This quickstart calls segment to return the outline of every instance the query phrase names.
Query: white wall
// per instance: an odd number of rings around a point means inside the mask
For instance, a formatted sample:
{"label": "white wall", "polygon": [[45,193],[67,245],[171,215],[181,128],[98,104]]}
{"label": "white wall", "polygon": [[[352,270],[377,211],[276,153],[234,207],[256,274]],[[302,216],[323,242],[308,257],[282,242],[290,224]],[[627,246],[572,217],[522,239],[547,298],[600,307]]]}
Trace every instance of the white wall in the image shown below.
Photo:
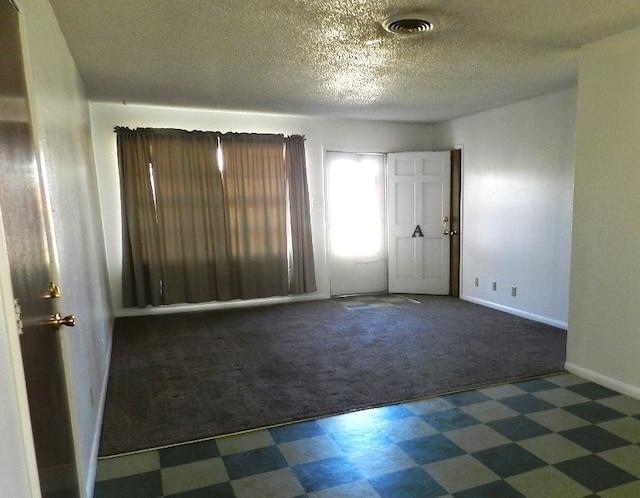
{"label": "white wall", "polygon": [[53,272],[63,292],[59,305],[61,314],[75,314],[77,326],[62,333],[62,347],[70,401],[72,428],[82,490],[85,497],[92,493],[101,424],[102,405],[105,398],[112,324],[103,236],[97,196],[96,173],[92,153],[88,107],[82,84],[48,0],[31,0],[24,3],[22,36],[29,98],[37,152],[41,167],[45,173],[54,242]]}
{"label": "white wall", "polygon": [[[433,127],[433,144],[436,149],[463,147],[462,264],[462,298],[556,326],[566,327],[568,316],[570,249],[573,182],[575,109],[576,89],[570,89],[516,104],[444,123]],[[511,295],[511,286],[517,286],[517,297]],[[492,290],[492,282],[497,282],[497,291]],[[474,286],[476,276],[479,280],[479,287]]]}
{"label": "white wall", "polygon": [[[172,128],[243,132],[298,134],[306,136],[306,150],[311,206],[311,213],[318,291],[313,297],[329,297],[329,278],[326,257],[325,216],[325,180],[323,158],[325,150],[339,150],[381,152],[427,150],[431,147],[430,127],[426,125],[311,118],[291,116],[243,113],[91,102],[90,109],[102,213],[105,233],[112,298],[116,314],[135,314],[137,310],[123,310],[121,294],[121,219],[116,145],[115,126],[142,127],[167,127]],[[176,305],[163,308],[173,311],[177,309],[198,309],[211,306],[195,305]],[[163,311],[144,309],[144,313]],[[274,302],[271,298],[259,302]]]}
{"label": "white wall", "polygon": [[640,141],[640,28],[585,47],[580,51],[576,138],[575,198],[574,203],[573,238],[567,368],[609,386],[640,398],[640,266],[638,262],[640,249]]}

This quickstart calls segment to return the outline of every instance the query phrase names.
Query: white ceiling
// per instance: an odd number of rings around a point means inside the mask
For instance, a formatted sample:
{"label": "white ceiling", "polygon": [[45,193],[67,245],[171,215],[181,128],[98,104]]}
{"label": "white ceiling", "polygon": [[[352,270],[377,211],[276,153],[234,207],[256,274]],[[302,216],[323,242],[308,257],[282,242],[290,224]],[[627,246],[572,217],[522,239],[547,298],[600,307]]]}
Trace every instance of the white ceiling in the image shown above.
{"label": "white ceiling", "polygon": [[[640,25],[640,0],[176,0],[50,0],[91,100],[293,114],[420,122],[438,122],[519,101],[575,85],[577,75],[577,50],[581,46]],[[401,38],[386,32],[380,25],[391,13],[424,11],[436,22],[436,30],[426,35]]]}

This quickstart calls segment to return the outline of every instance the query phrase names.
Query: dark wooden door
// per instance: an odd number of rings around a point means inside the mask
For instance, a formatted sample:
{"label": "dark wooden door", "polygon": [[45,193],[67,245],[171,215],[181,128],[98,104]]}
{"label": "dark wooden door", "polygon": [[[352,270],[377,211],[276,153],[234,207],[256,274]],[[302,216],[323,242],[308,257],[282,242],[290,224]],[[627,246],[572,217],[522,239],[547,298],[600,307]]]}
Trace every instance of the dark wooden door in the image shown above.
{"label": "dark wooden door", "polygon": [[451,198],[450,221],[450,296],[459,297],[460,289],[459,281],[460,277],[460,255],[461,247],[460,240],[461,218],[461,198],[462,194],[461,187],[461,172],[462,150],[460,149],[451,150]]}
{"label": "dark wooden door", "polygon": [[43,185],[35,154],[25,80],[19,29],[19,14],[8,0],[0,0],[0,201],[14,296],[18,300],[21,310],[23,329],[20,339],[31,421],[43,497],[74,497],[79,495],[68,402],[60,342],[60,331],[50,322],[55,310],[55,299],[49,295],[49,283],[51,279],[49,232],[47,222]]}

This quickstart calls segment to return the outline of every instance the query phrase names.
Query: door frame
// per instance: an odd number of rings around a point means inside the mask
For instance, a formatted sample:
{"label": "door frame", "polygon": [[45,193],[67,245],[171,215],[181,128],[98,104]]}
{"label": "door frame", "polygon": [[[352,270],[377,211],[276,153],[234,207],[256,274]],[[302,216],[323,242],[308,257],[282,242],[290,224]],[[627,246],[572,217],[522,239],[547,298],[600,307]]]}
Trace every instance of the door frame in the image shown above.
{"label": "door frame", "polygon": [[450,296],[459,298],[461,290],[461,273],[462,261],[461,257],[462,239],[462,169],[463,151],[462,146],[456,146],[451,151],[451,190],[450,201],[451,205],[450,210],[450,230],[456,233],[450,239]]}
{"label": "door frame", "polygon": [[[464,144],[457,144],[445,150],[450,150],[452,154],[451,167],[451,216],[456,211],[458,219],[452,219],[451,228],[457,231],[457,242],[451,236],[450,269],[450,296],[458,297],[463,294],[462,283],[462,276],[463,266],[462,253],[463,241],[462,224],[464,195]],[[330,238],[329,229],[329,217],[328,194],[329,190],[328,167],[326,159],[327,152],[362,153],[367,154],[382,154],[385,158],[384,163],[385,201],[385,210],[388,210],[388,185],[387,176],[388,170],[387,155],[396,152],[411,152],[390,150],[380,151],[373,151],[369,148],[322,145],[322,166],[324,181],[324,207],[325,265],[327,272],[328,293],[331,297],[330,276],[329,245]],[[458,168],[454,177],[454,162],[453,155],[455,151],[459,151]],[[385,216],[384,231],[385,240],[388,240],[388,223]],[[454,288],[458,291],[457,295],[451,292]],[[386,253],[388,265],[388,247]],[[456,285],[451,285],[455,279]],[[457,183],[454,187],[454,178]]]}
{"label": "door frame", "polygon": [[382,207],[384,215],[382,221],[382,233],[383,241],[382,248],[383,252],[382,257],[384,261],[385,270],[383,277],[385,281],[385,288],[388,288],[388,247],[386,242],[388,237],[388,227],[386,219],[387,201],[386,159],[387,153],[383,152],[373,152],[367,149],[354,150],[353,148],[337,147],[323,147],[323,166],[325,189],[325,227],[326,249],[327,276],[329,287],[329,292],[330,296],[345,294],[334,294],[332,287],[332,264],[331,231],[331,218],[330,213],[331,209],[330,190],[331,178],[327,158],[330,153],[345,154],[354,154],[379,156],[382,160],[380,181],[382,181]]}
{"label": "door frame", "polygon": [[[323,190],[324,194],[323,199],[324,204],[323,208],[324,222],[325,249],[324,253],[328,291],[328,298],[333,295],[331,291],[330,258],[330,253],[329,202],[329,170],[327,160],[327,152],[338,152],[360,154],[377,154],[382,155],[384,159],[383,170],[384,194],[384,208],[386,212],[387,206],[386,177],[386,155],[390,152],[386,150],[371,150],[374,148],[364,147],[354,147],[339,145],[324,145],[321,147],[322,153],[322,162]],[[388,236],[386,217],[385,218],[383,229],[383,234],[385,241]],[[385,257],[388,264],[388,253],[385,243]]]}
{"label": "door frame", "polygon": [[[14,303],[13,284],[11,280],[9,261],[6,244],[2,214],[0,209],[0,341],[9,345],[8,350],[0,353],[7,356],[0,358],[0,363],[8,360],[10,366],[7,372],[1,372],[3,377],[0,381],[0,386],[7,389],[7,401],[16,414],[15,420],[10,421],[12,427],[4,427],[7,431],[12,430],[19,435],[14,443],[5,450],[12,454],[12,460],[13,467],[3,467],[0,471],[1,476],[10,473],[15,479],[11,481],[14,485],[22,487],[25,496],[37,496],[40,492],[40,483],[30,416],[29,406],[22,357],[18,325]],[[5,373],[11,374],[6,377]]]}

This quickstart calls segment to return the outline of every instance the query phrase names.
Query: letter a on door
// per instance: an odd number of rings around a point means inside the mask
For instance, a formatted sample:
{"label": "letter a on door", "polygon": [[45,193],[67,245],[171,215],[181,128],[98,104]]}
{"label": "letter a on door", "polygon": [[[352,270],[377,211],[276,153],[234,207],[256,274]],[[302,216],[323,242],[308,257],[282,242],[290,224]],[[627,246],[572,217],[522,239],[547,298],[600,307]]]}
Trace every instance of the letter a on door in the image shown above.
{"label": "letter a on door", "polygon": [[412,235],[412,237],[424,237],[424,235],[419,225],[416,225],[416,227]]}

